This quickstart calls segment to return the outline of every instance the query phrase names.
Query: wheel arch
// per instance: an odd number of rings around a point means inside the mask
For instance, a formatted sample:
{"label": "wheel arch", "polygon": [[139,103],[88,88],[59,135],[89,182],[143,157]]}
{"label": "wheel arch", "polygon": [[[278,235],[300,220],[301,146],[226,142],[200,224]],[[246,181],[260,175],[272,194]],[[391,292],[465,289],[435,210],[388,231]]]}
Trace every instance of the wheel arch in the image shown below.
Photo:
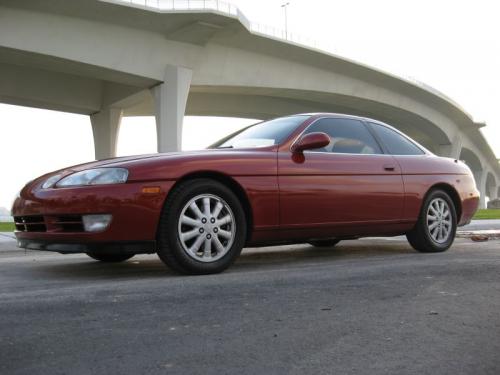
{"label": "wheel arch", "polygon": [[194,172],[191,172],[183,176],[177,180],[170,190],[165,199],[165,203],[171,194],[171,192],[175,190],[177,186],[187,181],[200,178],[212,179],[226,186],[235,194],[242,204],[244,211],[245,211],[247,231],[245,240],[245,244],[251,238],[253,227],[253,211],[247,194],[243,187],[232,177],[223,173],[214,171],[198,171]]}

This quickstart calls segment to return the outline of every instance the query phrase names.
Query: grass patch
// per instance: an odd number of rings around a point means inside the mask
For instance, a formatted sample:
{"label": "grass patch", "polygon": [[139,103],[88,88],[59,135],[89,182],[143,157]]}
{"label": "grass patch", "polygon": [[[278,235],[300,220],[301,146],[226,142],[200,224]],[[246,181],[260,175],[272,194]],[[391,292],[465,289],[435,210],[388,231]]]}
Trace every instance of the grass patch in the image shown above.
{"label": "grass patch", "polygon": [[476,213],[473,218],[473,219],[477,220],[486,219],[500,219],[500,209],[481,209],[476,212]]}
{"label": "grass patch", "polygon": [[10,222],[0,222],[0,232],[13,232],[15,229],[14,223]]}

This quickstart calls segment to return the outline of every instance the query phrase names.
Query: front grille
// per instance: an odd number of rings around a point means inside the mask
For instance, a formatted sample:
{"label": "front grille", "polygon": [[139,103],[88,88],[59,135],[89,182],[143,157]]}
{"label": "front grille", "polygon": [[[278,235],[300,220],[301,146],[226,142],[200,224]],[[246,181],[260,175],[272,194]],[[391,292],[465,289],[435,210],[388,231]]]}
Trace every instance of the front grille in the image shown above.
{"label": "front grille", "polygon": [[15,224],[16,230],[26,232],[47,232],[47,227],[43,216],[38,215],[36,216],[18,216],[14,217]]}
{"label": "front grille", "polygon": [[60,216],[54,217],[54,221],[50,224],[53,226],[55,231],[64,232],[84,232],[84,228],[82,219],[82,215],[68,215],[64,216]]}
{"label": "front grille", "polygon": [[84,227],[81,215],[48,216],[37,215],[35,216],[18,216],[14,217],[16,230],[23,232],[84,232]]}

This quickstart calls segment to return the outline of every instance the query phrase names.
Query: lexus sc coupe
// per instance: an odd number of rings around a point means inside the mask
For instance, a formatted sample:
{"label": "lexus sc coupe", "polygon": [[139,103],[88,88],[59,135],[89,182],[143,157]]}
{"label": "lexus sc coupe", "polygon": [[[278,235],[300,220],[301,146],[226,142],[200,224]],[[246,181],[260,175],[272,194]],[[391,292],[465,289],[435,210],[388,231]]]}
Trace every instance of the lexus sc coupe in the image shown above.
{"label": "lexus sc coupe", "polygon": [[21,191],[13,206],[18,244],[21,248],[69,253],[85,253],[92,258],[104,262],[122,262],[140,253],[156,253],[165,264],[180,273],[205,274],[221,272],[232,264],[246,245],[254,247],[277,244],[308,243],[314,246],[333,246],[342,240],[371,236],[393,236],[405,234],[412,247],[421,252],[443,252],[453,244],[457,226],[468,224],[478,207],[479,195],[470,169],[461,161],[437,156],[391,126],[371,119],[335,114],[300,114],[258,123],[226,137],[205,150],[115,158],[74,166],[42,176],[28,183]]}

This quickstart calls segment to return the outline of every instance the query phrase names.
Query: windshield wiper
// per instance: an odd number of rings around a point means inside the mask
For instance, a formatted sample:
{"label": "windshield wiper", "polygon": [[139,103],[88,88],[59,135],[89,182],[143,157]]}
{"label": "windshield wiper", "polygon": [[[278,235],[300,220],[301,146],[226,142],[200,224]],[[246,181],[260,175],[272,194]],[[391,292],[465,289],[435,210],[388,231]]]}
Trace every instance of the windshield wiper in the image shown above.
{"label": "windshield wiper", "polygon": [[218,149],[224,149],[235,148],[231,145],[227,146],[220,146],[216,148]]}

